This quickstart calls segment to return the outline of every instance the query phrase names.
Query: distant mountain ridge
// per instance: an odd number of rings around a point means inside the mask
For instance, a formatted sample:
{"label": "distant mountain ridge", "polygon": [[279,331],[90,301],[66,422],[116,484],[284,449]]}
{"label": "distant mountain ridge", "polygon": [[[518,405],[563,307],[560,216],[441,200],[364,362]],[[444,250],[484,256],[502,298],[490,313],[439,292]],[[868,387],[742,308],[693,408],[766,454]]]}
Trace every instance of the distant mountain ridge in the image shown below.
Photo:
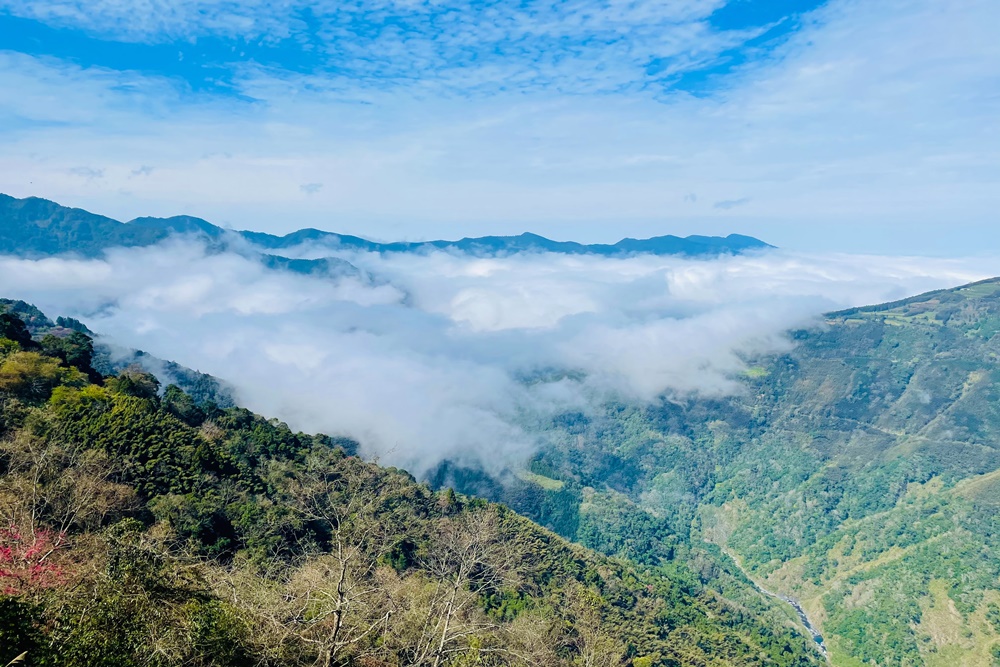
{"label": "distant mountain ridge", "polygon": [[[139,247],[155,244],[173,234],[199,234],[215,240],[230,232],[265,250],[281,250],[307,243],[318,243],[332,249],[341,248],[383,253],[428,251],[432,249],[455,250],[479,256],[491,256],[522,252],[544,252],[614,256],[639,254],[697,256],[713,256],[773,248],[769,244],[749,236],[734,234],[723,237],[694,235],[686,237],[667,235],[644,239],[625,238],[614,244],[584,244],[568,241],[554,241],[530,232],[515,236],[489,236],[451,241],[397,242],[381,243],[354,236],[307,228],[282,236],[250,231],[230,231],[193,216],[176,216],[167,218],[141,217],[125,223],[80,209],[61,206],[56,202],[34,197],[20,199],[0,194],[0,252],[22,255],[46,255],[70,253],[93,257],[112,247]],[[268,260],[282,265],[280,260]]]}
{"label": "distant mountain ridge", "polygon": [[[701,255],[736,254],[749,250],[774,247],[752,237],[735,234],[719,237],[693,235],[686,237],[670,235],[641,239],[625,238],[614,244],[585,244],[569,241],[555,241],[533,233],[524,233],[514,236],[467,237],[456,241],[437,240],[420,242],[375,242],[354,236],[338,234],[314,229],[303,229],[281,237],[257,232],[237,232],[254,243],[269,249],[283,249],[310,242],[316,242],[372,252],[417,252],[429,249],[456,250],[476,255],[490,255],[521,252],[549,252],[565,254],[590,254],[606,256],[616,256],[632,254],[681,255],[697,256]],[[167,224],[172,218],[162,221]]]}

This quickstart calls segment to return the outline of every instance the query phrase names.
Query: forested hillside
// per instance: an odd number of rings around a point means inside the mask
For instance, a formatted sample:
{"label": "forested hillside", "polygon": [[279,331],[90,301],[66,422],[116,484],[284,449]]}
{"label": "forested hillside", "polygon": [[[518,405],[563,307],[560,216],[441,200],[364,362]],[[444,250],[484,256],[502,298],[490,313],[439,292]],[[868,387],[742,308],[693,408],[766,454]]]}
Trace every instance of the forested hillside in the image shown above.
{"label": "forested hillside", "polygon": [[[97,666],[248,665],[466,665],[803,666],[822,663],[810,642],[772,602],[751,593],[736,572],[720,573],[713,558],[639,567],[574,546],[501,506],[420,485],[406,473],[360,460],[350,442],[292,432],[286,425],[237,408],[196,400],[173,384],[162,390],[156,378],[134,367],[107,378],[95,370],[91,338],[68,320],[24,322],[7,301],[0,305],[0,585],[0,664]],[[705,581],[729,581],[735,602]]]}
{"label": "forested hillside", "polygon": [[684,557],[706,540],[725,549],[768,589],[798,599],[825,637],[834,666],[1000,665],[1000,313],[1000,283],[997,279],[884,305],[830,314],[823,328],[794,333],[796,348],[785,356],[750,360],[740,395],[728,400],[694,400],[676,397],[651,407],[611,406],[603,416],[564,415],[551,425],[553,437],[516,485],[496,488],[466,471],[441,471],[441,477],[495,496],[563,534],[599,550],[651,564]]}

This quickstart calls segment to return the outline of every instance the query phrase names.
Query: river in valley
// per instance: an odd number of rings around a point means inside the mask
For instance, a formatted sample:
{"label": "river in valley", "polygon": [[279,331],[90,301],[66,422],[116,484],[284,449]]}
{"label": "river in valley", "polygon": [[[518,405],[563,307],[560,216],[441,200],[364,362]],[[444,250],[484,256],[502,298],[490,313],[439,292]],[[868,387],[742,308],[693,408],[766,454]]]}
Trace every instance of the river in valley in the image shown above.
{"label": "river in valley", "polygon": [[829,661],[829,656],[822,636],[810,621],[805,611],[798,601],[782,594],[773,592],[765,588],[753,578],[747,570],[743,567],[738,558],[726,550],[725,552],[741,571],[759,591],[768,596],[782,601],[790,605],[796,612],[803,626],[810,634],[817,647],[824,657]]}

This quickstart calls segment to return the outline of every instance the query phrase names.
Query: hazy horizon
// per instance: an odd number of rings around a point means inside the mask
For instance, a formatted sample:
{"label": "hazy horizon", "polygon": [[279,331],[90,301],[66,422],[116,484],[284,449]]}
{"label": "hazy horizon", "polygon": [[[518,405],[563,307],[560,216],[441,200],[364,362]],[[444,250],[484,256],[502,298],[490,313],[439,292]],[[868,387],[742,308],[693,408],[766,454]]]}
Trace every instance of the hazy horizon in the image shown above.
{"label": "hazy horizon", "polygon": [[[526,227],[518,231],[509,229],[503,233],[495,233],[486,228],[481,233],[467,234],[460,225],[451,236],[433,235],[407,228],[408,236],[378,236],[375,229],[370,232],[365,230],[347,231],[336,226],[339,221],[297,227],[285,225],[279,229],[242,226],[240,222],[222,223],[194,212],[171,213],[155,216],[143,213],[120,217],[36,195],[26,195],[20,199],[34,197],[48,200],[69,208],[77,208],[127,224],[139,218],[152,217],[164,219],[180,216],[196,217],[226,230],[260,232],[281,236],[309,228],[332,233],[353,235],[373,242],[419,242],[439,240],[453,241],[463,238],[493,236],[517,236],[523,234],[537,234],[554,241],[570,241],[585,244],[612,244],[628,238],[644,239],[670,235],[682,237],[697,235],[726,237],[732,234],[753,237],[776,248],[808,252],[813,251],[841,252],[847,254],[874,254],[903,257],[962,258],[990,258],[996,255],[995,249],[984,243],[970,244],[957,253],[952,246],[937,244],[933,247],[926,246],[920,238],[902,238],[892,229],[885,231],[885,243],[872,243],[864,238],[843,238],[840,246],[823,245],[819,248],[789,233],[783,236],[791,241],[785,246],[771,239],[736,228],[729,231],[721,225],[715,232],[701,228],[691,231],[692,227],[681,225],[677,227],[688,231],[651,227],[647,235],[625,236],[619,231],[607,231],[590,235],[566,236],[554,236],[539,232],[537,228]],[[559,233],[572,234],[572,230],[555,230]],[[955,242],[955,233],[950,233],[951,242]],[[1000,260],[995,271],[1000,276]],[[797,236],[808,235],[808,231],[803,231]]]}

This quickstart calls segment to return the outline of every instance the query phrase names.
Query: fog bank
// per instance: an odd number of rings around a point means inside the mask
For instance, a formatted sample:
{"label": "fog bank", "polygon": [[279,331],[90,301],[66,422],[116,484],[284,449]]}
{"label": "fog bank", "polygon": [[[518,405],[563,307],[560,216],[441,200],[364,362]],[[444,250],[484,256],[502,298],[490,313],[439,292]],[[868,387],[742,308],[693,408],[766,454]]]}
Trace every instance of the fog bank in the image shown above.
{"label": "fog bank", "polygon": [[[737,390],[742,356],[789,350],[788,328],[818,324],[823,311],[884,301],[995,275],[994,262],[848,255],[797,254],[779,251],[706,260],[647,256],[624,258],[530,254],[485,259],[446,253],[388,255],[336,253],[376,277],[348,276],[334,279],[266,269],[246,253],[212,252],[195,239],[174,239],[155,247],[111,250],[100,260],[53,258],[34,260],[0,257],[0,296],[33,302],[48,314],[76,317],[117,344],[137,348],[224,379],[235,387],[241,404],[303,430],[356,437],[366,453],[421,474],[445,458],[495,471],[522,461],[535,448],[535,436],[524,426],[566,410],[585,410],[605,400],[652,401],[662,396],[721,395]],[[330,255],[330,249],[302,247],[299,257]]]}

